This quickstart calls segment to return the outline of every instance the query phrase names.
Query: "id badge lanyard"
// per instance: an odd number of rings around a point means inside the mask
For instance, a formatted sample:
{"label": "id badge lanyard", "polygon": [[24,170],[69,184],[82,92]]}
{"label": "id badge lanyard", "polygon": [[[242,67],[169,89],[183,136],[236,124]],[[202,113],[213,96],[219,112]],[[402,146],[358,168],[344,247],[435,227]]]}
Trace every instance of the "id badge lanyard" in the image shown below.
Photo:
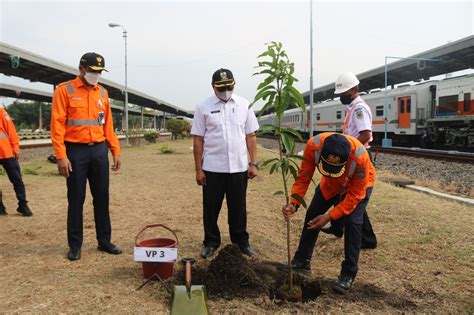
{"label": "id badge lanyard", "polygon": [[102,99],[99,99],[98,103],[99,107],[98,120],[100,126],[103,126],[105,123],[105,116],[103,108]]}

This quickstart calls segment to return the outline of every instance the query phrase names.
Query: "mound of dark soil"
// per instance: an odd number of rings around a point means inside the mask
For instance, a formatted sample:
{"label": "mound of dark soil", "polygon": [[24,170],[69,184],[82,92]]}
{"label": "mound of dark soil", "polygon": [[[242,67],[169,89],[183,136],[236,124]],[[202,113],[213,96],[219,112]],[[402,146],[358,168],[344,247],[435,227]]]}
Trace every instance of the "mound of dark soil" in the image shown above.
{"label": "mound of dark soil", "polygon": [[237,245],[227,245],[218,253],[217,257],[211,261],[207,269],[206,282],[206,286],[210,295],[214,295],[227,298],[244,297],[252,297],[259,296],[263,294],[268,294],[268,290],[265,285],[248,263],[247,259],[243,257]]}
{"label": "mound of dark soil", "polygon": [[[257,258],[251,259],[244,258],[237,245],[226,245],[223,249],[219,251],[216,257],[208,263],[207,261],[200,261],[192,266],[192,284],[205,284],[209,298],[219,297],[227,299],[242,298],[259,298],[265,296],[273,300],[277,298],[277,290],[288,282],[288,273],[276,270],[274,262],[264,261]],[[294,274],[294,284],[301,287],[303,295],[303,302],[307,302],[315,299],[321,294],[321,282],[296,274]],[[175,284],[184,285],[185,271],[181,266],[177,271],[172,281]]]}

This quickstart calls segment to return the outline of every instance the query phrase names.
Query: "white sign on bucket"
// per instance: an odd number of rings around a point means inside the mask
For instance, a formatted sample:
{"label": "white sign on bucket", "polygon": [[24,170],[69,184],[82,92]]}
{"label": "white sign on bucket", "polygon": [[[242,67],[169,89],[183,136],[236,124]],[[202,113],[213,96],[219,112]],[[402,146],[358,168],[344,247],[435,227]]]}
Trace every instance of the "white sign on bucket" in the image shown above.
{"label": "white sign on bucket", "polygon": [[137,262],[175,262],[177,259],[177,248],[172,248],[150,247],[134,247],[134,261]]}

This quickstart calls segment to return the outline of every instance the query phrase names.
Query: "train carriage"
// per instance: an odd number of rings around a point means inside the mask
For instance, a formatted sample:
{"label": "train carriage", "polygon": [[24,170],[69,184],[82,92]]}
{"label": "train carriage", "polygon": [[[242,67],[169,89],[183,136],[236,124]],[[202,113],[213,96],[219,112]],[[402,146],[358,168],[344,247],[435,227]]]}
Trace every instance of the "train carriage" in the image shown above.
{"label": "train carriage", "polygon": [[[387,119],[387,133],[394,145],[403,145],[426,146],[430,144],[454,145],[468,147],[474,147],[474,74],[463,76],[422,82],[414,85],[408,84],[401,85],[387,92],[387,116],[385,116],[385,93],[382,89],[373,90],[368,93],[360,93],[361,97],[366,101],[372,111],[374,143],[380,144],[385,132],[385,119]],[[314,129],[316,133],[329,131],[342,132],[346,113],[345,106],[340,103],[339,99],[333,99],[316,104],[313,109],[314,121]],[[309,110],[304,114],[298,109],[292,109],[285,112],[282,124],[298,130],[307,137],[310,131],[309,118]],[[274,123],[275,115],[271,114],[259,117],[260,124]]]}

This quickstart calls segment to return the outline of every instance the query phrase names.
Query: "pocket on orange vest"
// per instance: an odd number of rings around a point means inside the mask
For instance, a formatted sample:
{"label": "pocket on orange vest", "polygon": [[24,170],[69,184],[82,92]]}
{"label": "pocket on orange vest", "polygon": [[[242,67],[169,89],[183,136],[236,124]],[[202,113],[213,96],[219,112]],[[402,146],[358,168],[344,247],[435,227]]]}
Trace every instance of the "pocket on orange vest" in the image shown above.
{"label": "pocket on orange vest", "polygon": [[70,102],[70,106],[76,108],[80,108],[85,107],[85,103],[83,101],[79,100],[77,100],[71,99]]}

